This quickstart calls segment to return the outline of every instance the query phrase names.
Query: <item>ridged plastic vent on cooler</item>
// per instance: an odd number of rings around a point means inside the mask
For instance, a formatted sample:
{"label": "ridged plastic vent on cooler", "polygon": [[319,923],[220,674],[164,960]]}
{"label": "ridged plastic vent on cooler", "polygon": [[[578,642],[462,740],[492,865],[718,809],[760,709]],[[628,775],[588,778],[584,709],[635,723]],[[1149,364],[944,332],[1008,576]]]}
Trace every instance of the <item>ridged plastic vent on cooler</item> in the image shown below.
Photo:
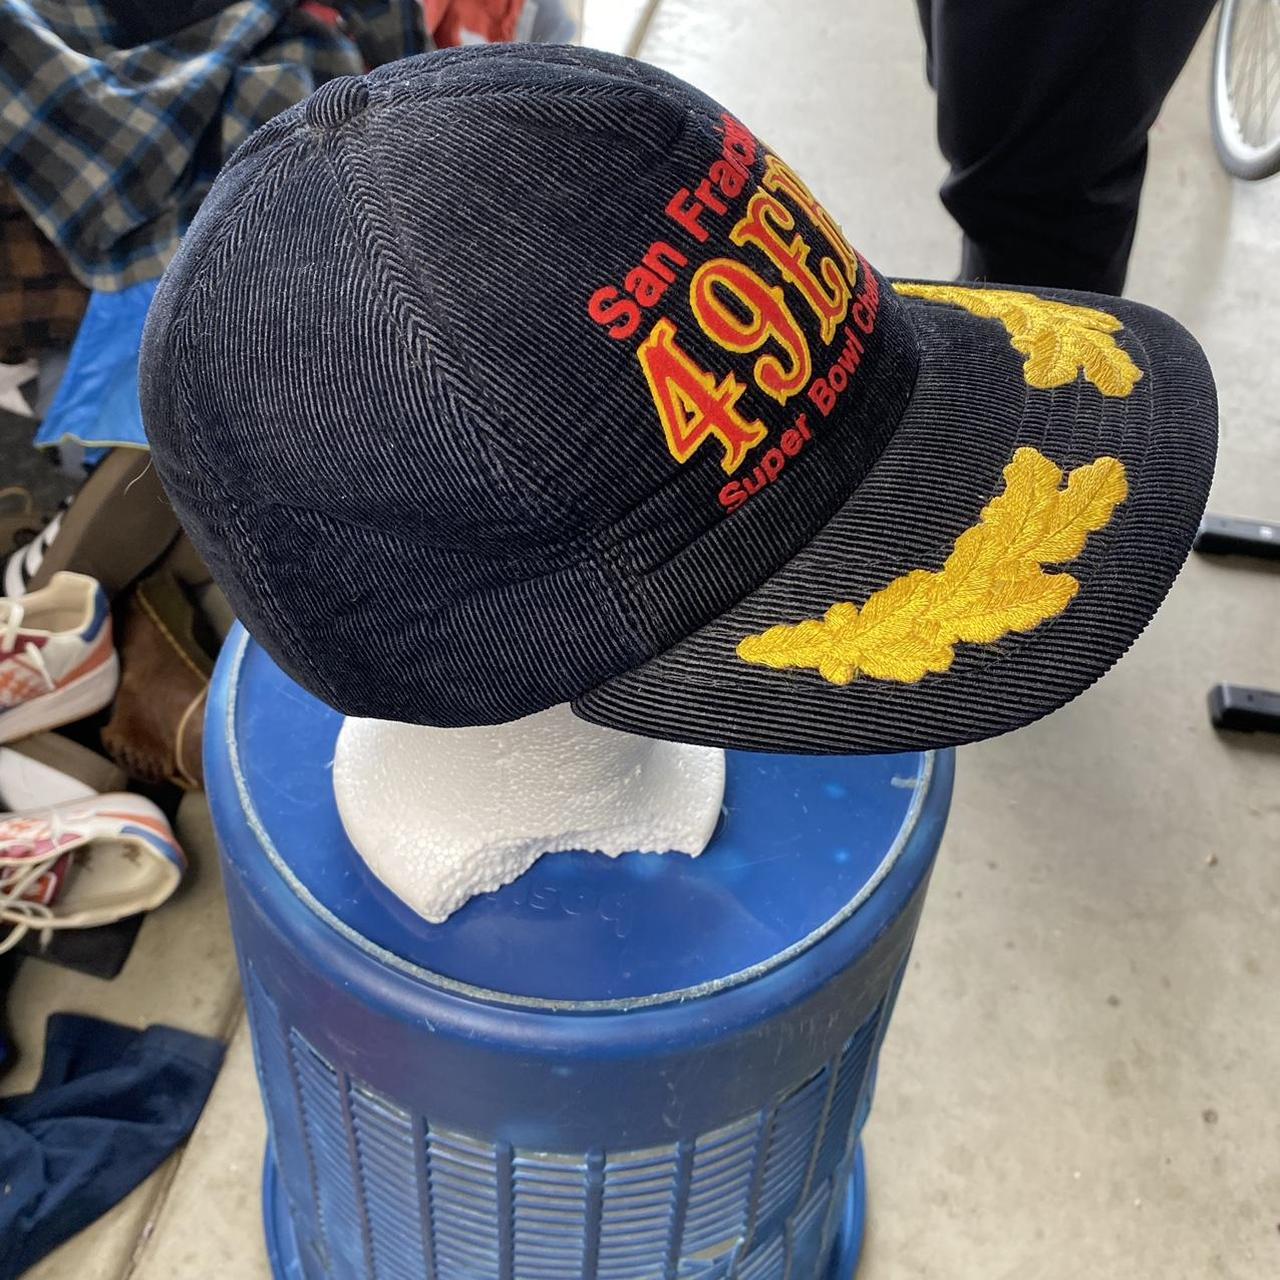
{"label": "ridged plastic vent on cooler", "polygon": [[334,1068],[295,1028],[286,1027],[252,970],[247,985],[252,1027],[272,1133],[282,1168],[300,1242],[334,1280],[743,1280],[807,1280],[830,1241],[851,1165],[855,1122],[863,1112],[884,1004],[876,1009],[832,1062],[771,1106],[690,1142],[645,1151],[554,1154],[525,1151],[439,1128]]}

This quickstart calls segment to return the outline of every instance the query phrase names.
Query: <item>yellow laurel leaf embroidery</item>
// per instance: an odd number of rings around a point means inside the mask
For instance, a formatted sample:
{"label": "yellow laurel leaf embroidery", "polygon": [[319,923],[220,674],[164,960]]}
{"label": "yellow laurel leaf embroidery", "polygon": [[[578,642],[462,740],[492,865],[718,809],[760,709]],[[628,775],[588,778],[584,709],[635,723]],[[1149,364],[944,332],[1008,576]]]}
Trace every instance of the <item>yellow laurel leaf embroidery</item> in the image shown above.
{"label": "yellow laurel leaf embroidery", "polygon": [[1073,470],[1063,486],[1063,471],[1034,448],[1019,448],[1004,470],[1005,490],[984,506],[979,523],[962,532],[940,571],[912,570],[871,595],[861,609],[849,602],[834,603],[822,618],[775,626],[740,641],[736,652],[746,662],[775,669],[809,669],[836,686],[849,684],[858,676],[910,684],[951,669],[957,643],[991,644],[1009,634],[1027,632],[1063,612],[1079,590],[1077,579],[1066,573],[1045,573],[1043,566],[1064,563],[1080,555],[1089,534],[1103,528],[1127,496],[1126,470],[1119,460],[1107,456]]}
{"label": "yellow laurel leaf embroidery", "polygon": [[981,318],[998,320],[1004,325],[1013,347],[1025,357],[1023,369],[1026,382],[1037,389],[1050,389],[1072,383],[1081,372],[1106,397],[1127,397],[1143,374],[1113,335],[1124,328],[1115,316],[1097,309],[1041,298],[1034,294],[1013,291],[924,284],[898,283],[893,286],[900,295],[960,307]]}

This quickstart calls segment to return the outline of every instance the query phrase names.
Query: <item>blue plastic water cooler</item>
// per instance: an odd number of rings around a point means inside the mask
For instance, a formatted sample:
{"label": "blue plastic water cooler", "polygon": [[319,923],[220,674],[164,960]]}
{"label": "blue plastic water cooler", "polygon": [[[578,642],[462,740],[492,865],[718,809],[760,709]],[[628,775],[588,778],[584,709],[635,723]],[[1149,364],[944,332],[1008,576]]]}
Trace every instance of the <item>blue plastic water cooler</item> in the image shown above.
{"label": "blue plastic water cooler", "polygon": [[373,879],[343,833],[332,794],[331,766],[341,718],[298,688],[240,631],[227,644],[210,697],[208,779],[271,1139],[263,1184],[267,1235],[276,1276],[307,1280],[844,1280],[856,1270],[865,1200],[859,1134],[869,1109],[877,1061],[948,811],[954,770],[951,752],[876,758],[790,757],[729,753],[724,819],[703,857],[550,855],[514,884],[470,903],[444,925],[427,925]]}

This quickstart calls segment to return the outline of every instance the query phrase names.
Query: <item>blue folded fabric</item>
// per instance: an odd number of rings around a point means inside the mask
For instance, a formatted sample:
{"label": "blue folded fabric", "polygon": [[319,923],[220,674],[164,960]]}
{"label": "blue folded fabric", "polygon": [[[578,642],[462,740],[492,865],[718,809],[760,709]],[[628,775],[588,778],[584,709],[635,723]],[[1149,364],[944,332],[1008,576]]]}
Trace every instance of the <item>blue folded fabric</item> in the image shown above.
{"label": "blue folded fabric", "polygon": [[160,1025],[140,1031],[82,1015],[54,1014],[48,1021],[43,1071],[34,1092],[0,1101],[0,1280],[15,1280],[28,1267],[101,1215],[146,1178],[191,1133],[216,1078],[224,1053],[224,1046],[211,1039]]}
{"label": "blue folded fabric", "polygon": [[55,446],[69,439],[93,449],[120,445],[147,447],[138,394],[138,360],[144,321],[159,280],[148,280],[115,293],[93,292],[71,351],[68,364],[56,395],[36,435],[37,446]]}

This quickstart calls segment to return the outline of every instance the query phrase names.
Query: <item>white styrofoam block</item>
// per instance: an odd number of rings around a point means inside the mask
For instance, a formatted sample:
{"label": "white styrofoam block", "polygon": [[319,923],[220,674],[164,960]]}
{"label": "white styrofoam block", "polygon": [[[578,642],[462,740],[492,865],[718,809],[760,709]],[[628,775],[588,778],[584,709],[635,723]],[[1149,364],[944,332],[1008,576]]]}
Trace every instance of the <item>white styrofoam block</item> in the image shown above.
{"label": "white styrofoam block", "polygon": [[723,800],[725,768],[722,750],[653,740],[586,723],[564,705],[503,726],[444,729],[348,717],[340,733],[333,767],[337,805],[350,840],[372,871],[391,891],[431,923],[441,923],[473,896],[495,890],[519,877],[544,853],[581,849],[613,856],[630,851],[700,855],[715,830]]}

